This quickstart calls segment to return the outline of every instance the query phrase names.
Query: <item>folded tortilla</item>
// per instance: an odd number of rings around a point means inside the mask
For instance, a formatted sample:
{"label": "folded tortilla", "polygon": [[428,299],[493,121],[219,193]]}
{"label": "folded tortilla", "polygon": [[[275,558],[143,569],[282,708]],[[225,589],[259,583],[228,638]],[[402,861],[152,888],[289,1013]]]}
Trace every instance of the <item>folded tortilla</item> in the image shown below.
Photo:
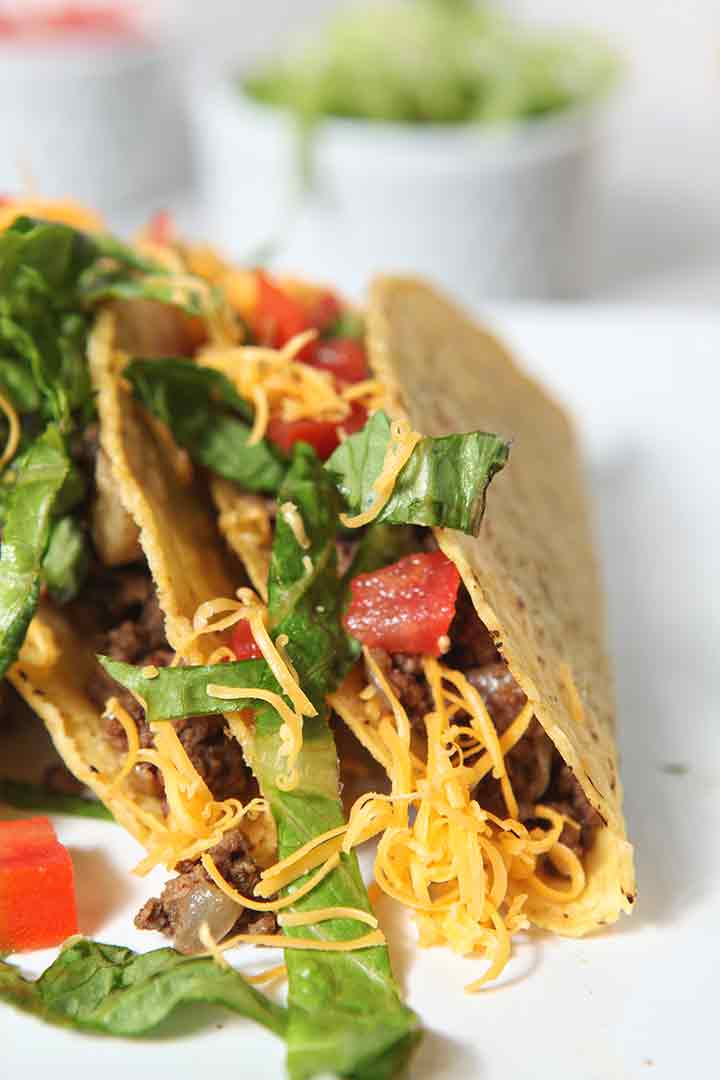
{"label": "folded tortilla", "polygon": [[[119,500],[138,528],[140,544],[156,587],[169,647],[177,650],[188,636],[194,614],[201,602],[218,597],[231,597],[243,579],[242,569],[223,544],[204,485],[197,482],[181,453],[145,409],[135,401],[120,376],[127,357],[115,347],[116,334],[129,349],[134,345],[132,328],[139,320],[125,320],[125,311],[107,310],[99,315],[88,346],[91,374],[96,392],[101,448],[109,464]],[[144,844],[150,832],[142,820],[147,813],[162,821],[161,798],[133,789],[131,798],[124,784],[117,791],[111,783],[123,765],[124,755],[113,746],[103,731],[100,711],[86,689],[96,668],[95,654],[69,606],[62,609],[45,598],[31,624],[19,658],[7,677],[46,725],[58,751],[72,773],[103,801],[122,825]],[[214,635],[204,635],[187,650],[188,661],[202,664],[221,641]],[[144,305],[144,349],[152,353],[152,312]],[[157,305],[163,341],[167,336],[167,311]]]}
{"label": "folded tortilla", "polygon": [[509,464],[495,480],[479,538],[448,530],[436,529],[438,545],[457,567],[478,613],[515,679],[534,706],[535,715],[603,821],[584,860],[588,885],[577,900],[562,905],[533,896],[526,911],[536,925],[567,935],[581,936],[629,911],[635,899],[633,851],[626,837],[616,743],[613,681],[605,648],[604,605],[575,435],[566,413],[537,383],[521,372],[503,346],[428,285],[410,278],[381,277],[373,283],[368,314],[368,343],[371,366],[388,389],[389,414],[408,417],[414,429],[431,436],[481,429],[513,439]]}

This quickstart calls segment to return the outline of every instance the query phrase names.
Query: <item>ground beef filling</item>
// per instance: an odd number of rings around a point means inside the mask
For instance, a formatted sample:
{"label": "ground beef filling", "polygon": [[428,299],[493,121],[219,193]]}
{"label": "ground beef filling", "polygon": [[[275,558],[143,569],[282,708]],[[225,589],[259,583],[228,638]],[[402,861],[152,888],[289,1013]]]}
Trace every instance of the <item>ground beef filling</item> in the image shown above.
{"label": "ground beef filling", "polygon": [[[541,802],[571,817],[579,827],[566,826],[560,839],[580,856],[591,846],[595,830],[603,821],[590,805],[572,772],[564,762],[538,721],[533,719],[525,735],[508,753],[505,759],[522,821],[532,822],[533,806]],[[444,658],[447,665],[463,672],[482,697],[499,734],[505,731],[526,703],[526,696],[513,677],[484,625],[479,620],[467,591],[461,588],[455,617],[450,629],[451,648]],[[413,726],[424,732],[423,716],[433,708],[432,694],[424,676],[421,656],[397,653],[391,654],[375,649],[373,656],[389,679]],[[477,787],[475,797],[482,807],[500,816],[507,812],[498,781],[488,775]]]}
{"label": "ground beef filling", "polygon": [[[234,904],[214,885],[199,862],[186,861],[177,864],[178,875],[166,883],[160,897],[149,899],[135,917],[135,926],[140,929],[157,930],[174,939],[176,947],[183,952],[196,952],[202,947],[197,936],[200,923],[207,921],[215,938],[219,939],[230,933],[247,932],[261,934],[274,933],[278,930],[274,913],[254,912]],[[248,853],[246,840],[240,828],[229,830],[210,852],[222,876],[243,895],[251,897],[260,877],[260,870]]]}
{"label": "ground beef filling", "polygon": [[[174,656],[165,639],[163,615],[159,607],[152,579],[146,568],[132,567],[109,572],[96,569],[84,597],[84,604],[91,606],[98,630],[94,650],[119,660],[138,665],[168,666]],[[225,722],[222,716],[210,715],[172,721],[173,725],[194,766],[217,799],[247,796],[250,781],[240,745],[225,735]],[[141,747],[148,748],[154,746],[152,734],[146,722],[143,709],[132,695],[112,679],[98,665],[86,689],[90,698],[103,711],[108,698],[115,696],[137,724]],[[133,770],[132,782],[137,790],[162,797],[164,790],[161,776],[154,766],[142,763]],[[121,724],[111,716],[102,715],[105,735],[119,752],[127,752],[127,738]]]}

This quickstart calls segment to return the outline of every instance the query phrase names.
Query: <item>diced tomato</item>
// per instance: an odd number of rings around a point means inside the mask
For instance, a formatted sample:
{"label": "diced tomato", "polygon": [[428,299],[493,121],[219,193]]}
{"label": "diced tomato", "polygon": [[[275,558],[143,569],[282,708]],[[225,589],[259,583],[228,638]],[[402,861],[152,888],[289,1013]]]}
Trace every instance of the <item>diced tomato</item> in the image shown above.
{"label": "diced tomato", "polygon": [[383,648],[387,651],[438,656],[445,650],[441,639],[447,635],[454,615],[460,576],[454,564],[440,551],[409,555],[380,570],[358,576],[351,582],[351,601],[344,617],[344,624],[349,633],[367,646]]}
{"label": "diced tomato", "polygon": [[352,383],[360,381],[368,377],[368,368],[365,350],[360,342],[350,338],[332,338],[316,342],[313,354],[304,361],[312,366],[330,372],[339,382]]}
{"label": "diced tomato", "polygon": [[243,619],[236,623],[232,631],[231,640],[231,647],[238,661],[252,659],[258,659],[262,658],[262,653],[253,636],[250,624],[247,620]]}
{"label": "diced tomato", "polygon": [[355,401],[351,406],[351,410],[347,418],[338,425],[338,431],[344,436],[349,436],[359,431],[364,427],[367,420],[367,411],[363,405]]}
{"label": "diced tomato", "polygon": [[310,325],[322,333],[326,331],[337,322],[342,312],[342,306],[335,294],[328,290],[324,290],[311,301],[308,307],[308,317]]}
{"label": "diced tomato", "polygon": [[161,245],[169,245],[173,243],[176,232],[174,219],[172,214],[166,210],[162,210],[155,213],[150,219],[146,228],[146,235],[151,242]]}
{"label": "diced tomato", "polygon": [[39,818],[26,821],[0,822],[0,952],[18,952],[55,946],[78,931],[73,865],[68,850],[59,843],[48,819]]}
{"label": "diced tomato", "polygon": [[253,328],[255,336],[260,343],[276,348],[281,347],[298,334],[311,328],[308,312],[302,303],[287,293],[272,281],[264,271],[257,271],[257,296],[253,321]]}
{"label": "diced tomato", "polygon": [[293,421],[286,421],[276,418],[269,421],[267,429],[267,438],[286,454],[290,454],[295,443],[303,442],[311,444],[322,461],[326,460],[338,446],[341,440],[340,431],[347,435],[353,434],[364,426],[367,416],[366,408],[354,402],[347,418],[341,422],[304,419]]}

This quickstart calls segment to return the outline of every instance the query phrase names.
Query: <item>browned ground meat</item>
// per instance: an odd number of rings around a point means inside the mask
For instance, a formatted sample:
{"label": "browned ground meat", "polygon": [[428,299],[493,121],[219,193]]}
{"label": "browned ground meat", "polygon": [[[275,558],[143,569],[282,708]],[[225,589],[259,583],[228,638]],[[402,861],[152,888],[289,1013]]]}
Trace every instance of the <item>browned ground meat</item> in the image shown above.
{"label": "browned ground meat", "polygon": [[[97,651],[126,662],[141,665],[167,666],[174,656],[165,639],[164,620],[148,569],[135,567],[95,576],[92,593],[102,623],[96,644]],[[174,721],[176,731],[193,764],[216,798],[242,797],[248,785],[249,776],[240,746],[235,739],[226,737],[223,716],[201,716]],[[142,707],[130,693],[118,684],[98,665],[86,688],[91,699],[103,710],[108,698],[115,696],[137,724],[141,746],[146,749],[154,745],[152,734],[146,722]],[[145,763],[135,766],[132,782],[143,792],[163,796],[162,778],[154,766]],[[118,752],[127,751],[127,739],[122,725],[113,716],[103,715],[103,730]]]}
{"label": "browned ground meat", "polygon": [[[580,825],[580,829],[566,826],[561,840],[578,853],[588,849],[601,818],[590,805],[572,772],[565,764],[539,722],[533,719],[525,735],[506,755],[508,774],[518,801],[521,820],[531,821],[534,805],[543,802],[565,813]],[[466,589],[460,589],[455,617],[450,628],[451,647],[445,659],[449,666],[463,671],[471,684],[480,692],[499,735],[505,731],[526,703],[526,697],[497,650],[489,633],[478,617]],[[390,680],[414,727],[423,731],[423,717],[432,707],[432,696],[423,673],[421,657],[407,654],[391,654],[375,649],[372,655]],[[474,795],[483,807],[501,816],[507,812],[498,781],[488,774],[478,786]]]}
{"label": "browned ground meat", "polygon": [[[178,875],[167,882],[160,897],[149,899],[135,917],[135,925],[140,929],[153,929],[182,940],[188,929],[186,922],[192,909],[192,898],[215,888],[200,862],[188,862],[177,864]],[[226,833],[218,844],[210,851],[222,876],[243,895],[251,896],[260,876],[259,869],[250,856],[241,829],[233,829]],[[238,908],[238,916],[230,932],[274,933],[278,927],[273,913],[260,913]]]}

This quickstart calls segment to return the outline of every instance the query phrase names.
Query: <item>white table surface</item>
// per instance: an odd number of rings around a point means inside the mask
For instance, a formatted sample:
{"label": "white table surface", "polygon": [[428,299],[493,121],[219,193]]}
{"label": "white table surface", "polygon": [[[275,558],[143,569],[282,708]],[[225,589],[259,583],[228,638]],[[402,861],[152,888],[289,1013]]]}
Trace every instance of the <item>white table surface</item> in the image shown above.
{"label": "white table surface", "polygon": [[[720,697],[717,674],[720,645],[720,488],[717,481],[720,317],[708,309],[584,308],[495,310],[493,321],[524,359],[576,413],[585,441],[607,587],[611,644],[616,663],[623,776],[630,833],[637,846],[639,898],[635,914],[608,932],[579,942],[534,935],[519,946],[499,988],[471,998],[461,991],[478,967],[438,949],[420,955],[412,945],[413,931],[388,904],[380,910],[408,1001],[420,1013],[428,1031],[411,1067],[411,1080],[559,1080],[673,1080],[716,1076],[717,972],[720,967]],[[212,1074],[281,1078],[283,1054],[279,1041],[239,1019],[216,1013],[203,1029],[187,1033],[188,1016],[169,1026],[163,1038],[143,1042],[117,1041],[57,1031],[4,1007],[0,1012],[0,1075],[4,1076],[81,1078],[173,1075],[173,1080]],[[76,862],[83,931],[104,940],[149,948],[160,940],[130,930],[130,915],[147,893],[126,874],[138,852],[114,825],[65,820],[58,827]],[[25,958],[25,970],[40,970],[49,960],[48,953]],[[194,1009],[188,1018],[194,1027],[209,1019],[207,1011]]]}

